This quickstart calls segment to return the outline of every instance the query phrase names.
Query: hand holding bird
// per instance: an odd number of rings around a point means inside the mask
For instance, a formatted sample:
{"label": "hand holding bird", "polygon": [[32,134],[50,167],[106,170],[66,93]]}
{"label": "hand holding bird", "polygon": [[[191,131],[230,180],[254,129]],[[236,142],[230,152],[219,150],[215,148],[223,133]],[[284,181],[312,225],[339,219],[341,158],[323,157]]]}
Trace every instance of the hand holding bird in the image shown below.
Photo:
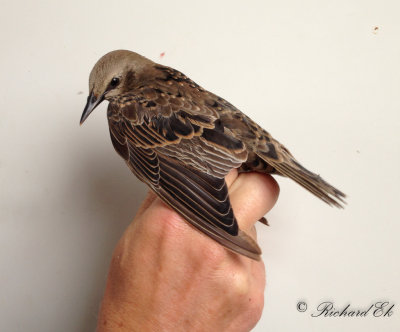
{"label": "hand holding bird", "polygon": [[[196,231],[177,213],[162,202],[154,193],[150,192],[114,250],[104,296],[99,314],[97,331],[250,331],[260,318],[263,309],[265,281],[265,267],[262,261],[252,260],[229,251],[202,233]],[[226,181],[233,208],[238,221],[239,227],[255,239],[255,222],[272,208],[278,197],[279,188],[276,182],[271,176],[255,172],[239,174],[234,168],[226,177]]]}

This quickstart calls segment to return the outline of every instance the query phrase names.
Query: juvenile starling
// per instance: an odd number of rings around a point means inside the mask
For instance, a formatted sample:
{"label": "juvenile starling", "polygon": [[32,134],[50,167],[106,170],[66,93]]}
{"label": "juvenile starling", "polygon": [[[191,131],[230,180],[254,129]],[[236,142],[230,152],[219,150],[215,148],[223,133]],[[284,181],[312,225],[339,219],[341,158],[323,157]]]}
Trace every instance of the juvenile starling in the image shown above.
{"label": "juvenile starling", "polygon": [[233,168],[239,168],[239,172],[253,171],[286,176],[292,179],[328,204],[340,207],[345,195],[326,182],[319,176],[307,170],[298,163],[287,149],[256,123],[227,101],[204,89],[180,72],[172,68],[158,64],[136,53],[125,50],[117,50],[104,55],[95,65],[90,74],[89,83],[89,96],[80,121],[81,125],[93,110],[104,100],[109,100],[107,113],[111,138],[114,147],[134,174],[151,188],[162,200],[179,213],[195,227],[229,249],[253,259],[259,259],[261,251],[256,242],[244,232],[240,230],[232,210],[224,177]]}

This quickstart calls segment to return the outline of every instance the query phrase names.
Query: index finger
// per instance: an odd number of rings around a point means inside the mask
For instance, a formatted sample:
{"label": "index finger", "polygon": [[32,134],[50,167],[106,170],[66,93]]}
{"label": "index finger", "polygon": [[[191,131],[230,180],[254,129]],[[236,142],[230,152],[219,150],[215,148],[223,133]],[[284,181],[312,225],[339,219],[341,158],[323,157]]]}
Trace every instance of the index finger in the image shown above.
{"label": "index finger", "polygon": [[239,225],[239,228],[246,232],[250,232],[255,223],[267,213],[273,207],[277,200],[279,193],[279,187],[276,181],[269,175],[258,173],[241,173],[235,180],[230,187],[229,190],[230,199],[232,207]]}

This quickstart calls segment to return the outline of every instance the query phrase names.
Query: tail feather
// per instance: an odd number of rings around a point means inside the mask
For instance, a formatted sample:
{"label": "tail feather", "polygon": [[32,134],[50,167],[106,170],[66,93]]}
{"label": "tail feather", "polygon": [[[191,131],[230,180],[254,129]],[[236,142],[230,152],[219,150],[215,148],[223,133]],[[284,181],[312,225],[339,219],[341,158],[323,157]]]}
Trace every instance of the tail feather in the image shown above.
{"label": "tail feather", "polygon": [[306,189],[329,205],[334,206],[339,208],[343,208],[343,204],[347,203],[343,200],[346,196],[345,194],[328,183],[320,177],[320,176],[309,171],[292,158],[287,158],[289,159],[282,162],[269,160],[267,162],[277,170],[279,174],[286,176],[290,178]]}

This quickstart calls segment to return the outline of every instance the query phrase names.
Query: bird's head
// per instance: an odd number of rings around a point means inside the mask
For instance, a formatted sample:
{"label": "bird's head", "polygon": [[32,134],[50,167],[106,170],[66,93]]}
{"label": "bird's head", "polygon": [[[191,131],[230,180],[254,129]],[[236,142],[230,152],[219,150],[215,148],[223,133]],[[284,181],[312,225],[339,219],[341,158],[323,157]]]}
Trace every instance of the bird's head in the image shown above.
{"label": "bird's head", "polygon": [[104,100],[110,100],[122,94],[132,88],[140,79],[144,70],[148,64],[153,62],[148,59],[136,53],[125,50],[118,50],[108,53],[101,58],[100,58],[91,71],[89,79],[89,94],[86,105],[79,124],[82,124],[94,109]]}

